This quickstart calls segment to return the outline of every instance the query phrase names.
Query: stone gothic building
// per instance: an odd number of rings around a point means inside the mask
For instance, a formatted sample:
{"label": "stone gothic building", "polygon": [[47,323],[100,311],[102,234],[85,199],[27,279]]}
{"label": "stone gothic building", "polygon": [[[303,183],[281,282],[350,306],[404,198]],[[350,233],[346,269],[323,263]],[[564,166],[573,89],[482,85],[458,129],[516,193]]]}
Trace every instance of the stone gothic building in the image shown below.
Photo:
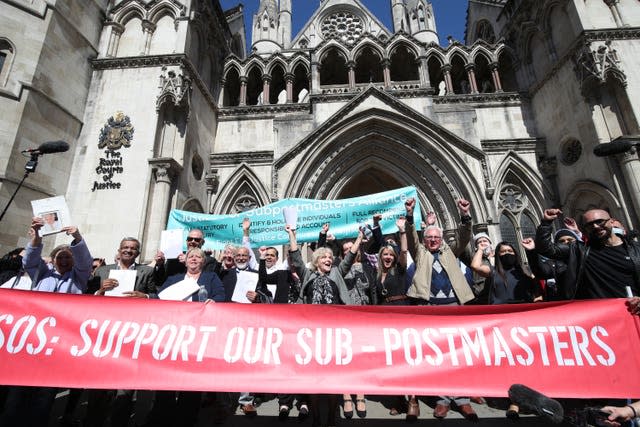
{"label": "stone gothic building", "polygon": [[[234,213],[289,197],[328,199],[348,198],[410,185],[417,186],[424,211],[435,210],[445,230],[455,228],[456,198],[471,199],[475,223],[497,239],[515,240],[533,232],[544,207],[559,206],[572,217],[593,206],[605,207],[633,229],[640,225],[640,162],[635,147],[625,153],[603,158],[593,155],[593,147],[620,138],[639,143],[640,81],[634,71],[640,67],[640,3],[636,0],[468,0],[465,40],[440,46],[433,7],[427,0],[389,0],[393,28],[388,28],[358,0],[322,0],[306,24],[294,35],[291,24],[296,4],[291,0],[262,0],[255,16],[244,16],[242,5],[223,12],[217,0],[7,0],[0,2],[0,110],[4,119],[0,140],[0,202],[5,206],[25,172],[21,151],[48,140],[63,139],[72,145],[68,153],[42,156],[37,171],[29,176],[1,223],[0,244],[4,252],[18,245],[31,215],[30,200],[65,194],[73,216],[95,254],[109,257],[123,235],[139,236],[143,242],[143,259],[152,259],[171,208],[221,214]],[[251,36],[251,50],[245,53],[246,38]]]}

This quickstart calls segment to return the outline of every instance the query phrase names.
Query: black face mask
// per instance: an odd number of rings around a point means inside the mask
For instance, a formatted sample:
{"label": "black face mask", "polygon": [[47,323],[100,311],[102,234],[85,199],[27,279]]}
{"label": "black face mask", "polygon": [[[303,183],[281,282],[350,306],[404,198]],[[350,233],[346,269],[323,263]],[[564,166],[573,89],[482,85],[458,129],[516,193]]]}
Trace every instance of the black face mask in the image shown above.
{"label": "black face mask", "polygon": [[504,254],[506,255],[501,255],[499,258],[502,265],[505,269],[509,269],[514,267],[516,263],[516,255],[514,254]]}

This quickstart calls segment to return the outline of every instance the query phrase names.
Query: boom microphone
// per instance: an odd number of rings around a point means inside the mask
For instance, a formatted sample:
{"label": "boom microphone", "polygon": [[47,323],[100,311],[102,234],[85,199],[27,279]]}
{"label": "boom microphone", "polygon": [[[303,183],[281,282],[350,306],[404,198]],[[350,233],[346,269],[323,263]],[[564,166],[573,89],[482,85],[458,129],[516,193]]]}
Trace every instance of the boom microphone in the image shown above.
{"label": "boom microphone", "polygon": [[57,141],[51,141],[42,143],[38,148],[32,149],[23,150],[22,153],[27,153],[39,155],[44,154],[49,154],[54,153],[65,152],[69,150],[69,144],[64,141],[61,140]]}
{"label": "boom microphone", "polygon": [[603,143],[596,146],[593,150],[594,154],[599,157],[605,157],[624,153],[630,150],[636,143],[631,141],[625,140],[621,140],[615,142],[607,143]]}

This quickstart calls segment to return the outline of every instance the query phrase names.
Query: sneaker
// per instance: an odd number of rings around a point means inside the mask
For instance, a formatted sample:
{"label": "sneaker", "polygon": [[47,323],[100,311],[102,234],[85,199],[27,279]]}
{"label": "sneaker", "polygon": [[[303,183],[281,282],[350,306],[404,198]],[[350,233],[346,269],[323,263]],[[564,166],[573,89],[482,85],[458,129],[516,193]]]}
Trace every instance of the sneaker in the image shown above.
{"label": "sneaker", "polygon": [[543,417],[555,424],[559,424],[563,422],[564,416],[564,412],[562,407],[559,402],[548,397],[535,390],[520,384],[514,384],[509,389],[508,394],[512,402],[518,406],[522,412],[529,412]]}
{"label": "sneaker", "polygon": [[301,405],[300,406],[298,416],[298,421],[301,422],[305,421],[308,418],[309,414],[309,409],[307,405],[308,404],[303,404]]}
{"label": "sneaker", "polygon": [[290,411],[289,407],[285,405],[281,405],[279,409],[279,412],[278,417],[280,421],[285,421],[288,419]]}

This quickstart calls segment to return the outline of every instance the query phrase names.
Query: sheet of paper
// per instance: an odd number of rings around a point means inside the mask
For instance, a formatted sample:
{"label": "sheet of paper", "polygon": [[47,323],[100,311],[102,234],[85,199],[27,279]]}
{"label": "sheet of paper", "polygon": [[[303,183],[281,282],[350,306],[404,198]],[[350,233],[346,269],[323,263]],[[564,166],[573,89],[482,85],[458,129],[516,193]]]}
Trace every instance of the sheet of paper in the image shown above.
{"label": "sheet of paper", "polygon": [[160,249],[164,254],[165,258],[168,259],[178,258],[178,255],[182,253],[183,245],[183,235],[184,233],[182,229],[174,229],[172,230],[165,230],[161,232],[161,236]]}
{"label": "sheet of paper", "polygon": [[298,214],[297,207],[295,206],[287,206],[289,207],[284,207],[282,210],[284,218],[286,224],[291,226],[291,228],[296,229],[297,227],[297,222]]}
{"label": "sheet of paper", "polygon": [[43,236],[60,232],[63,227],[73,225],[70,214],[69,209],[64,196],[57,196],[49,198],[36,200],[31,201],[34,216],[43,218],[44,224],[40,231],[40,235]]}
{"label": "sheet of paper", "polygon": [[244,303],[252,303],[246,296],[247,291],[255,291],[258,279],[258,273],[242,271],[237,274],[237,278],[235,287],[232,299],[233,302]]}
{"label": "sheet of paper", "polygon": [[194,293],[199,291],[200,287],[196,281],[192,279],[187,278],[168,287],[158,294],[158,297],[163,300],[182,301],[186,301],[191,299],[191,297]]}
{"label": "sheet of paper", "polygon": [[118,282],[118,286],[112,290],[104,292],[106,296],[121,297],[123,293],[129,291],[133,291],[135,287],[136,271],[134,270],[110,270],[109,274],[109,278],[116,279]]}
{"label": "sheet of paper", "polygon": [[267,287],[270,292],[273,299],[275,298],[276,288],[277,290],[277,285],[275,284],[271,285],[267,284]]}
{"label": "sheet of paper", "polygon": [[31,290],[31,286],[32,282],[31,278],[27,275],[22,275],[17,283],[14,287],[15,277],[11,278],[0,286],[0,288],[5,288],[12,289],[12,285],[13,289],[26,290]]}

